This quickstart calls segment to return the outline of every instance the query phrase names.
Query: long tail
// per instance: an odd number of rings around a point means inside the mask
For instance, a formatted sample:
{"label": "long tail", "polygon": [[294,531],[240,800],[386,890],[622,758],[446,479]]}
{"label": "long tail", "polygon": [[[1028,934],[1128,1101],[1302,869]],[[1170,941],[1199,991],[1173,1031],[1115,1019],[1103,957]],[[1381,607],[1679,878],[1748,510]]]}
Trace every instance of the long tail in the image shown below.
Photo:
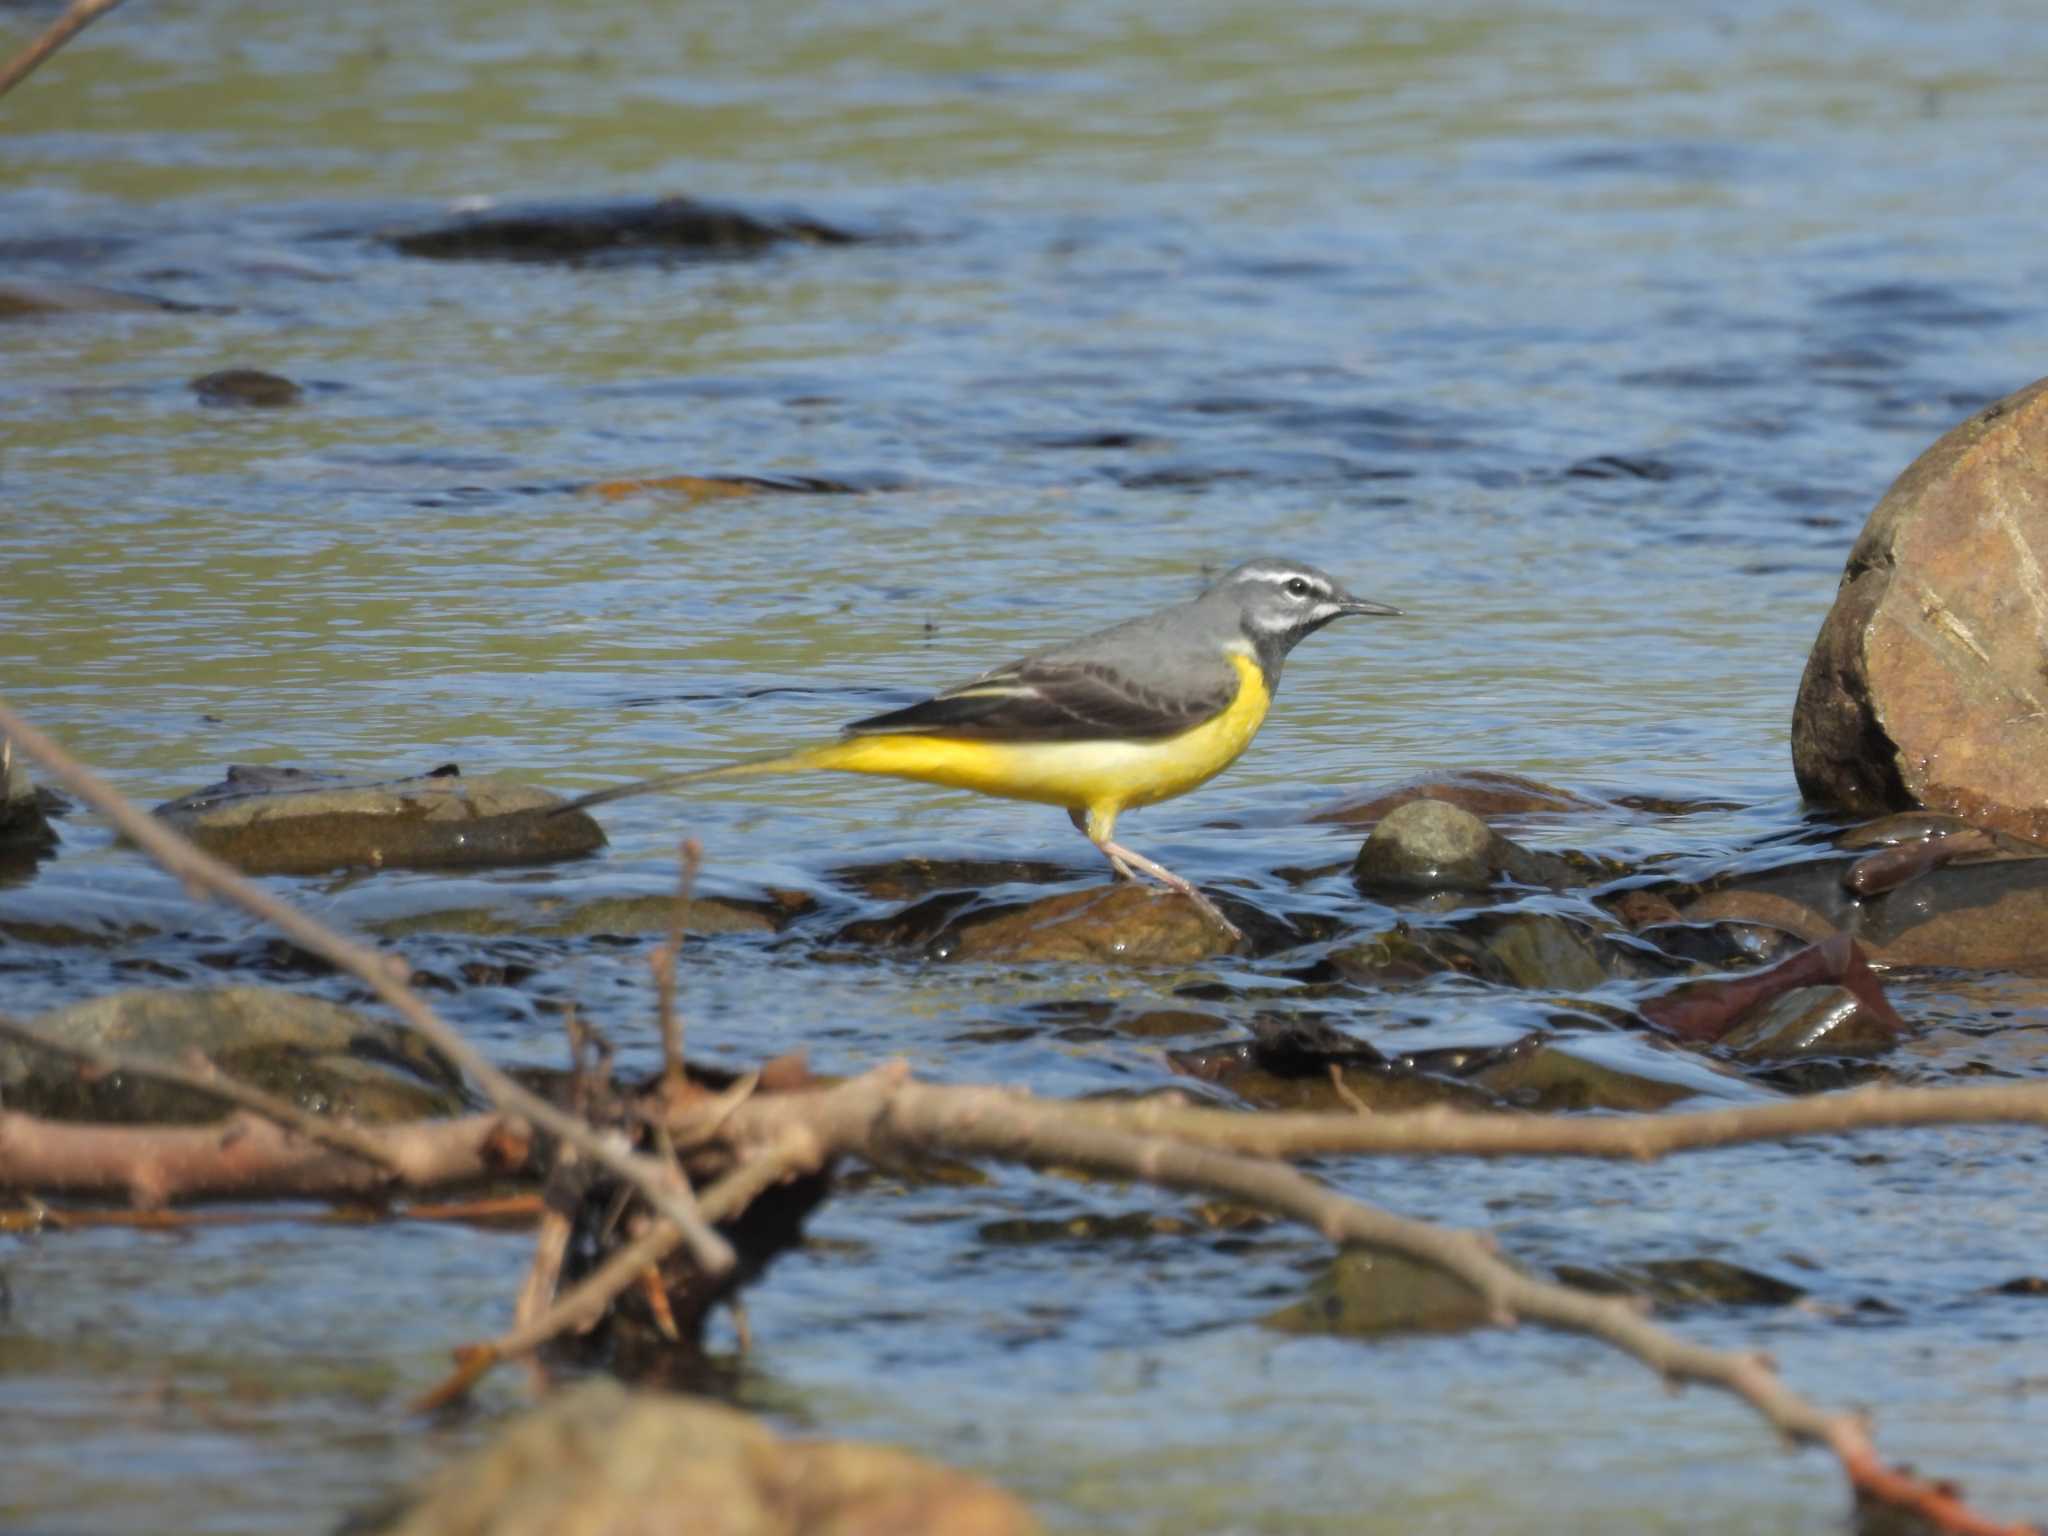
{"label": "long tail", "polygon": [[551,811],[549,815],[560,815],[633,796],[708,780],[800,771],[816,766],[815,758],[820,749],[814,746],[795,751],[750,758],[711,768],[661,775],[612,787],[581,796]]}

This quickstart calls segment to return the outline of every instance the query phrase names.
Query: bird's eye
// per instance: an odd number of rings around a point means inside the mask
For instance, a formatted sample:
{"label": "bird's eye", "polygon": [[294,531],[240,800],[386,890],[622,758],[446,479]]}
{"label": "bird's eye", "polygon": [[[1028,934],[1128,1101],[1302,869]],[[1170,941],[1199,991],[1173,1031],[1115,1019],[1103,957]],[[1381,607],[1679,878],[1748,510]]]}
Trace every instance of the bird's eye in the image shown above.
{"label": "bird's eye", "polygon": [[1310,585],[1308,581],[1298,576],[1287,580],[1284,589],[1288,595],[1297,598],[1304,598],[1310,594]]}

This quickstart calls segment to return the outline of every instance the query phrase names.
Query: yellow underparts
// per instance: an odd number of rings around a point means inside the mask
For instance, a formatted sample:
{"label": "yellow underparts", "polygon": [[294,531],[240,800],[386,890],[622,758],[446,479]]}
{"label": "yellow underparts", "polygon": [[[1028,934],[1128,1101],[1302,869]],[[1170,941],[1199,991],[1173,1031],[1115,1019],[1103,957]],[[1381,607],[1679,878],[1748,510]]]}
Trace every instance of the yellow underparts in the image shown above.
{"label": "yellow underparts", "polygon": [[1117,815],[1125,808],[1153,804],[1191,791],[1221,772],[1245,750],[1265,718],[1271,698],[1260,668],[1249,654],[1233,652],[1229,659],[1241,682],[1230,706],[1206,722],[1170,737],[1147,740],[1008,743],[934,735],[881,733],[855,736],[800,752],[784,760],[791,766],[893,776],[1000,796],[1063,806],[1086,814],[1088,835],[1097,842],[1109,840]]}

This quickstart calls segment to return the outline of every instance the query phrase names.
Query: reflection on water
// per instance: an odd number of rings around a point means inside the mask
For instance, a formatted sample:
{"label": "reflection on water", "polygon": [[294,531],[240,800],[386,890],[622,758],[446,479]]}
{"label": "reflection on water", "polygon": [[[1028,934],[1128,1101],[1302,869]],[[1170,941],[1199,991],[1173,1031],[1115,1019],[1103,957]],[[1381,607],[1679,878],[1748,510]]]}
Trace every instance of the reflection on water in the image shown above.
{"label": "reflection on water", "polygon": [[[1230,775],[1123,828],[1168,866],[1278,899],[1279,871],[1347,859],[1356,836],[1300,817],[1344,793],[1442,765],[1514,769],[1572,787],[1713,797],[1741,808],[1673,819],[1596,811],[1533,835],[1612,858],[1712,861],[1797,824],[1784,734],[1800,667],[1864,510],[1911,455],[1965,412],[2040,373],[2039,215],[2009,184],[2030,157],[2042,42],[2021,11],[1756,5],[1654,21],[1621,8],[1246,6],[1198,6],[552,8],[358,6],[323,16],[166,7],[112,17],[7,101],[0,279],[85,282],[202,306],[7,321],[0,381],[0,602],[6,695],[141,797],[167,798],[241,762],[515,771],[569,789],[767,750],[1189,591],[1247,553],[1299,553],[1415,618],[1330,633],[1293,660],[1271,724]],[[1113,1529],[1383,1528],[1629,1526],[1684,1499],[1693,1528],[1807,1527],[1840,1507],[1826,1468],[1785,1458],[1739,1412],[1544,1335],[1334,1346],[1240,1327],[1300,1287],[1306,1240],[981,1252],[976,1221],[1138,1205],[1140,1197],[1003,1174],[987,1199],[869,1192],[827,1210],[828,1249],[795,1258],[754,1301],[757,1398],[833,1430],[903,1437],[1023,1487],[1055,1522]],[[73,1302],[121,1346],[0,1371],[0,1413],[44,1482],[29,1523],[140,1529],[170,1501],[193,1530],[277,1522],[268,1475],[288,1465],[294,1525],[429,1460],[394,1406],[508,1302],[517,1243],[286,1228],[183,1239],[69,1238],[7,1253],[10,1352],[64,1328]],[[1494,1227],[1534,1267],[1717,1253],[1767,1271],[1796,1266],[1810,1311],[1685,1319],[1708,1342],[1762,1341],[1817,1395],[1876,1407],[1888,1446],[2000,1507],[2029,1507],[2018,1303],[1971,1299],[2039,1262],[2040,1182],[2002,1134],[1959,1132],[1620,1170],[1497,1165],[1332,1169],[1396,1209]],[[687,973],[693,1044],[736,1060],[804,1044],[827,1071],[907,1053],[923,1071],[1070,1094],[1158,1081],[1160,1055],[1142,1036],[1061,1039],[1045,1020],[1077,998],[1185,1007],[1184,986],[1292,988],[1288,975],[1225,961],[1170,976],[822,963],[811,945],[735,937],[699,945]],[[612,856],[553,871],[285,884],[355,923],[540,882],[569,897],[663,888],[682,832],[704,839],[714,891],[823,891],[837,866],[905,857],[1055,860],[1093,879],[1093,857],[1054,811],[829,777],[611,807]],[[815,216],[878,238],[730,262],[571,267],[414,262],[367,237],[459,198],[682,192]],[[175,935],[91,950],[0,943],[20,1011],[180,969],[257,967],[261,936],[184,898],[77,817],[28,898],[84,920]],[[460,989],[447,1008],[508,1059],[555,1060],[569,996],[644,1060],[651,1012],[640,954],[522,950],[528,984]],[[2027,1070],[2047,1016],[2036,988],[2001,978],[1894,988],[1933,1020],[1932,1069]],[[1341,1025],[1410,1050],[1499,1039],[1498,1003],[1468,989],[1356,990],[1319,998]],[[822,477],[857,494],[594,494],[594,482],[669,475]],[[206,405],[187,381],[238,366],[298,382],[299,405],[257,412]],[[204,1432],[149,1405],[156,1380],[207,1401]],[[476,946],[440,938],[407,952],[452,974]],[[93,1491],[78,1469],[119,1451],[128,1480]],[[1706,1508],[1676,1481],[1679,1452],[1714,1480]],[[1342,911],[1341,881],[1288,898]],[[401,1320],[350,1342],[335,1318]],[[1853,1327],[1870,1297],[1904,1320]]]}

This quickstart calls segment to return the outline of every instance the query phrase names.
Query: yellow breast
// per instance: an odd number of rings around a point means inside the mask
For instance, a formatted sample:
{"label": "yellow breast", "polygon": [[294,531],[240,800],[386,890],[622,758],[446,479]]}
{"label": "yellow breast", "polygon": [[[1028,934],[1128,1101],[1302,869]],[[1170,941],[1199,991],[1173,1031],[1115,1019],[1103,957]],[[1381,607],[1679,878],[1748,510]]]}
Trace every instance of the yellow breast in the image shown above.
{"label": "yellow breast", "polygon": [[852,737],[801,753],[805,766],[899,777],[1083,810],[1107,826],[1123,808],[1155,803],[1193,790],[1223,770],[1245,750],[1265,718],[1272,698],[1257,663],[1249,654],[1233,653],[1229,659],[1240,684],[1230,704],[1212,719],[1170,737],[1148,740],[1008,743],[914,734],[877,734]]}

